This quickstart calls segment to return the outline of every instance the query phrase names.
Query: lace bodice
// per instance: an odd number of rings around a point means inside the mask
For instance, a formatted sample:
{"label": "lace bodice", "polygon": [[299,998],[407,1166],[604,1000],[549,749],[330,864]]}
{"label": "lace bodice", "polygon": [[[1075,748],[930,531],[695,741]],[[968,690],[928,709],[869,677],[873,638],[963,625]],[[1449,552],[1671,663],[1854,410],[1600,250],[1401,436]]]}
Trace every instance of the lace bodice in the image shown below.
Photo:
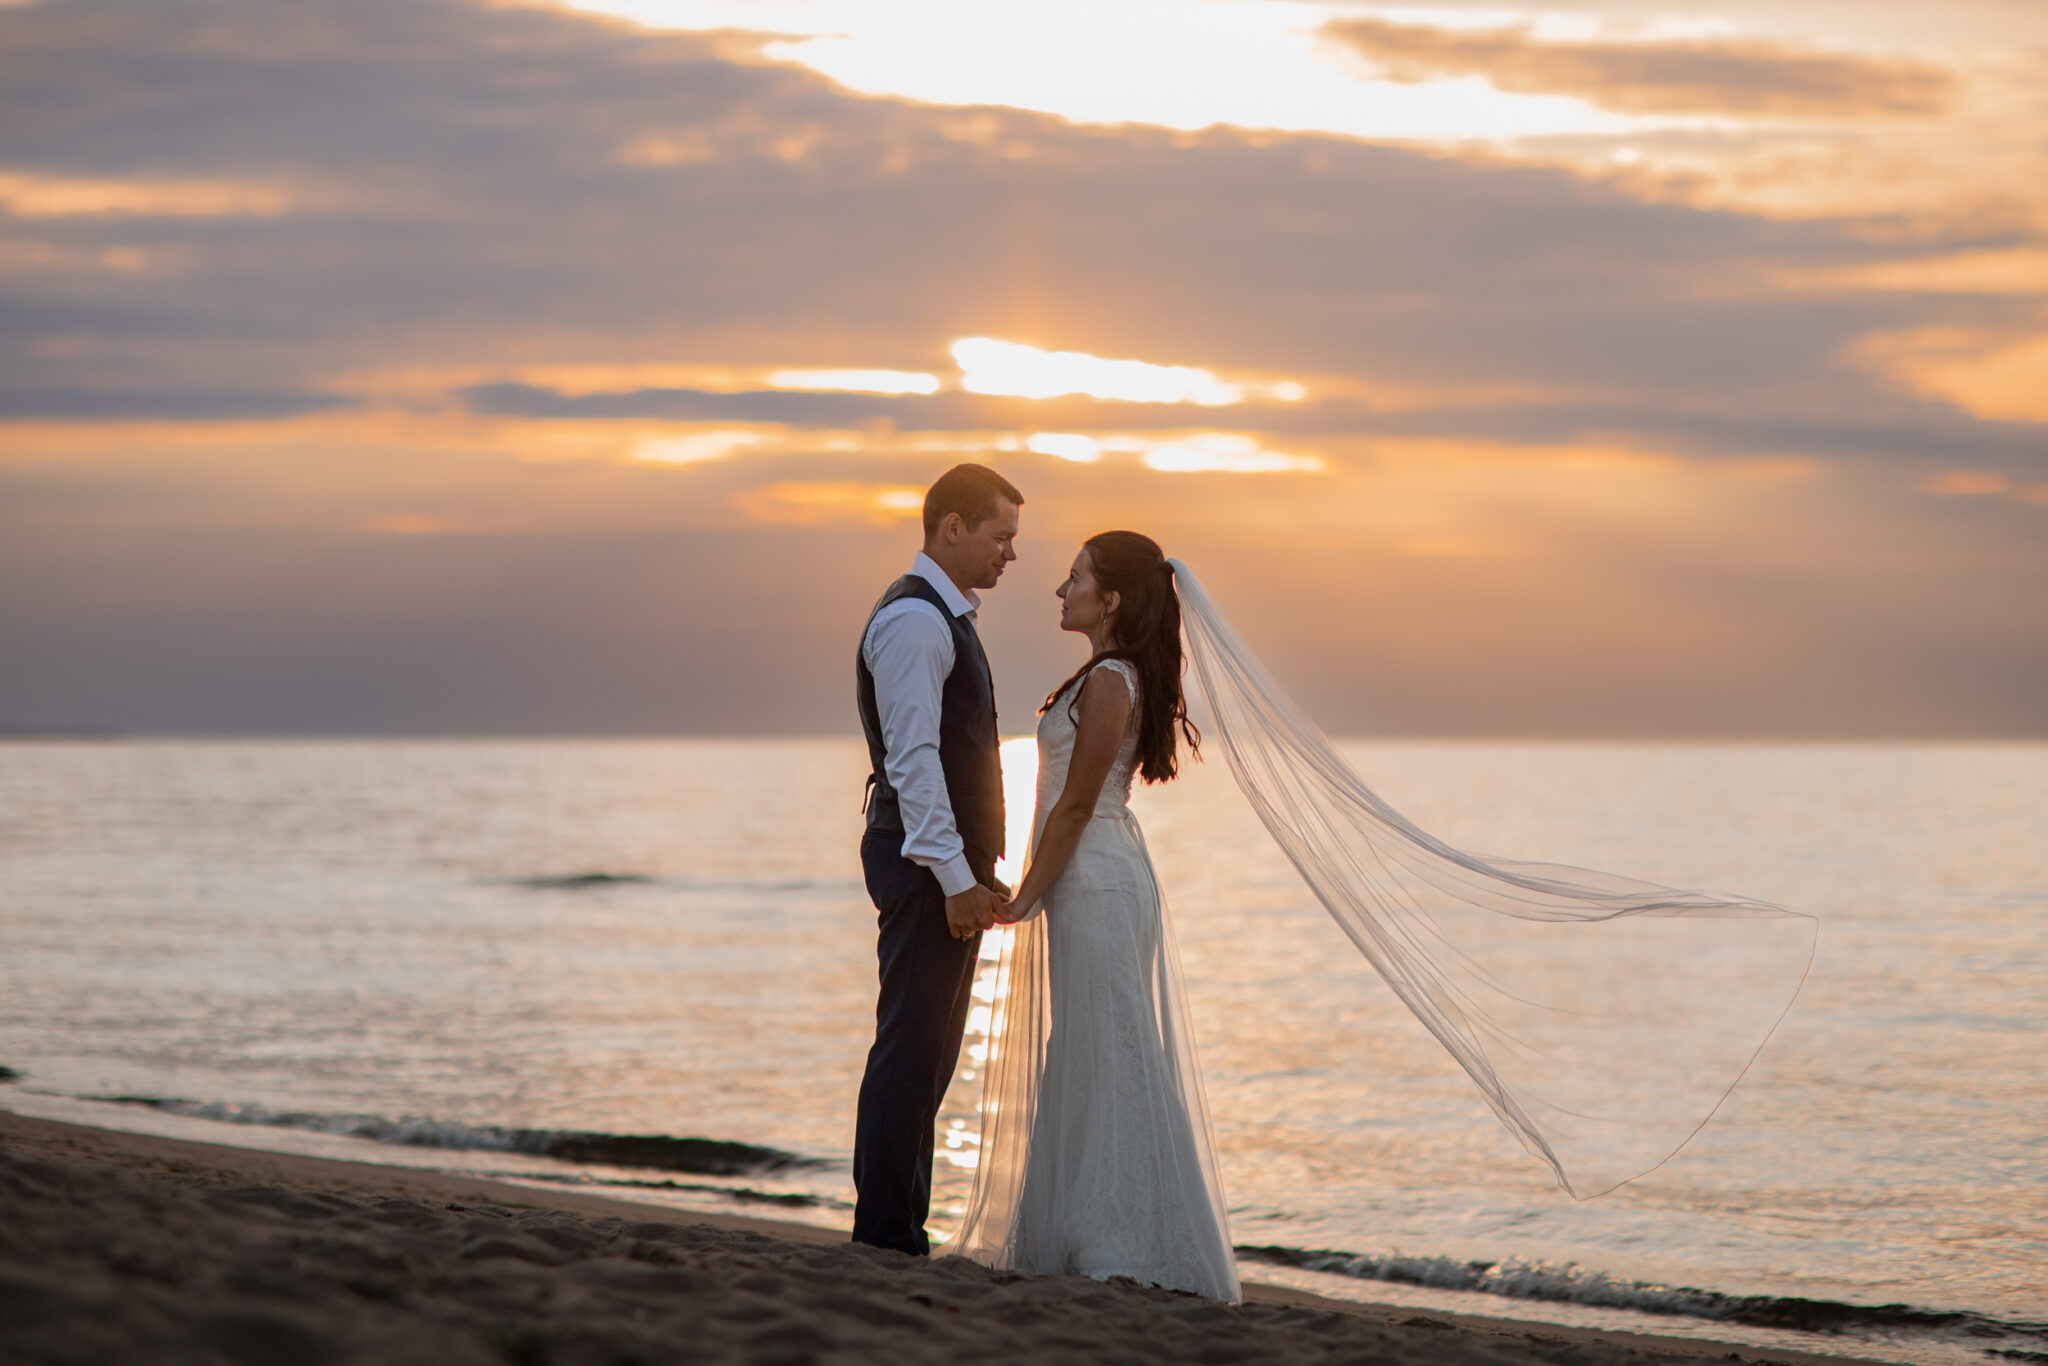
{"label": "lace bodice", "polygon": [[[1037,739],[1039,763],[1035,807],[1041,821],[1064,790],[1077,732],[1072,706],[1089,675],[1083,675],[1056,699],[1039,720]],[[1118,817],[1126,812],[1135,765],[1139,722],[1139,687],[1135,667],[1122,659],[1107,659],[1095,666],[1095,670],[1109,670],[1123,679],[1132,697],[1132,707],[1124,739],[1097,800],[1094,813],[1097,817]]]}

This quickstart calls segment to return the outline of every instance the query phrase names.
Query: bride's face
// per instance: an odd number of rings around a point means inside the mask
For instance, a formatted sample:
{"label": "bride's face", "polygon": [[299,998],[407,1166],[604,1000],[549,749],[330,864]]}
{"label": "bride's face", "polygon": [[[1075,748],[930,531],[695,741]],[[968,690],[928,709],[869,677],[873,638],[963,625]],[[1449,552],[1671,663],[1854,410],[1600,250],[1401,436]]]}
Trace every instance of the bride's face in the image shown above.
{"label": "bride's face", "polygon": [[1107,603],[1097,582],[1090,554],[1085,546],[1076,556],[1067,578],[1056,591],[1062,603],[1060,622],[1061,629],[1094,636],[1100,631],[1114,605],[1114,593]]}

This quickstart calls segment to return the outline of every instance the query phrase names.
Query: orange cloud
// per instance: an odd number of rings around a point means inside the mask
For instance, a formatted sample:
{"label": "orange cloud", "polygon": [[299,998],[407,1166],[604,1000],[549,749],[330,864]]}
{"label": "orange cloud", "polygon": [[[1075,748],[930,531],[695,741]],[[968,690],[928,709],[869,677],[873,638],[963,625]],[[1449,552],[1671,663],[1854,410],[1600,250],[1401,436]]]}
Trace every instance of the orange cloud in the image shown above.
{"label": "orange cloud", "polygon": [[283,186],[261,180],[125,180],[81,178],[0,172],[0,210],[25,218],[120,215],[178,217],[275,216],[304,206],[305,197]]}
{"label": "orange cloud", "polygon": [[1604,41],[1544,41],[1522,26],[1483,30],[1453,30],[1361,18],[1329,21],[1319,32],[1370,60],[1384,79],[1406,84],[1477,75],[1507,93],[1575,96],[1616,111],[1640,114],[1719,114],[1835,118],[1938,115],[1955,102],[1958,81],[1947,69],[1916,60],[1871,58],[1798,49],[1762,40]]}
{"label": "orange cloud", "polygon": [[1791,289],[1839,290],[1843,289],[2000,296],[2048,295],[2048,251],[2035,246],[2000,250],[1958,252],[1947,255],[1875,263],[1790,269],[1773,272],[1768,278],[1771,285]]}
{"label": "orange cloud", "polygon": [[815,524],[845,521],[890,525],[919,516],[925,491],[919,487],[841,481],[820,482],[779,482],[738,492],[732,502],[756,521],[774,523]]}
{"label": "orange cloud", "polygon": [[1858,349],[1862,359],[1918,393],[1955,404],[1977,418],[2021,422],[2048,422],[2048,335],[2014,335],[1966,328],[1930,328],[1872,337]]}
{"label": "orange cloud", "polygon": [[928,373],[881,369],[787,369],[770,372],[766,383],[777,389],[819,392],[846,392],[888,394],[933,394],[940,389],[938,376]]}

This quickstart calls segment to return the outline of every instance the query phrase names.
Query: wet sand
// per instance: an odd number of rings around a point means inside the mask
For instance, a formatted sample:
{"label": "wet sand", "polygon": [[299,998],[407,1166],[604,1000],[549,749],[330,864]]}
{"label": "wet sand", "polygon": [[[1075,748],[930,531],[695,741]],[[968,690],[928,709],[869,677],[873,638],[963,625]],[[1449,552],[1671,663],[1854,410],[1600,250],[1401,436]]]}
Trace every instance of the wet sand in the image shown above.
{"label": "wet sand", "polygon": [[953,1257],[927,1261],[850,1244],[830,1230],[760,1219],[708,1215],[423,1171],[243,1149],[102,1130],[0,1112],[0,1362],[168,1366],[466,1366],[621,1366],[670,1362],[825,1363],[1081,1363],[1372,1362],[1392,1366],[1617,1366],[1731,1359],[1810,1366],[1842,1358],[1353,1304],[1251,1283],[1240,1307],[1118,1282],[988,1271]]}

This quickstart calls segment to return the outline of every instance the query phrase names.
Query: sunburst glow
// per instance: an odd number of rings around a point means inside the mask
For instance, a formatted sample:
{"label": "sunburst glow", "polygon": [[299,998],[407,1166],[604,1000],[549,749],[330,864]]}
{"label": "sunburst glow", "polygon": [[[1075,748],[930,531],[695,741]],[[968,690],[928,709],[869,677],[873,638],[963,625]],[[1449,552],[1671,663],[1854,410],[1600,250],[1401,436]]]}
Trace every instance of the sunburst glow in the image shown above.
{"label": "sunburst glow", "polygon": [[1025,441],[1026,448],[1034,453],[1048,455],[1074,463],[1093,463],[1101,460],[1102,448],[1095,439],[1082,434],[1042,432],[1034,434]]}
{"label": "sunburst glow", "polygon": [[1222,407],[1242,401],[1243,389],[1224,382],[1208,370],[1181,366],[1163,366],[1132,359],[1109,359],[1078,352],[1045,350],[1024,344],[983,337],[958,339],[949,349],[963,372],[962,387],[972,393],[1038,398],[1084,395],[1107,400],[1149,403],[1190,403]]}

